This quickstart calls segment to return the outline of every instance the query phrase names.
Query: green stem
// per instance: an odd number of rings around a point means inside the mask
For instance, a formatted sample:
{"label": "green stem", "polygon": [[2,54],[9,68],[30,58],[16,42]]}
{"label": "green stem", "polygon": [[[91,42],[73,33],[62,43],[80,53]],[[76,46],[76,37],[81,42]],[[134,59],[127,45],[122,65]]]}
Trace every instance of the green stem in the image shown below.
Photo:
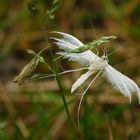
{"label": "green stem", "polygon": [[59,79],[57,75],[56,76],[56,80],[58,84],[61,94],[61,95],[65,109],[68,119],[69,124],[71,128],[73,135],[73,140],[76,140],[77,139],[76,132],[75,128],[72,121],[69,111],[66,101],[64,93]]}
{"label": "green stem", "polygon": [[[64,106],[68,119],[69,124],[71,128],[73,135],[73,140],[77,140],[77,137],[75,128],[72,120],[70,114],[67,104],[63,90],[61,83],[59,79],[59,75],[57,67],[55,63],[56,62],[52,62],[54,70],[53,71],[55,75],[56,80],[59,87],[62,99]],[[50,49],[51,58],[52,57],[53,59],[53,55]]]}
{"label": "green stem", "polygon": [[89,108],[87,102],[87,96],[85,96],[84,102],[83,106],[84,104],[83,108],[84,106],[84,110],[83,123],[83,130],[84,138],[85,140],[89,140],[90,138],[90,134],[88,128],[89,130]]}

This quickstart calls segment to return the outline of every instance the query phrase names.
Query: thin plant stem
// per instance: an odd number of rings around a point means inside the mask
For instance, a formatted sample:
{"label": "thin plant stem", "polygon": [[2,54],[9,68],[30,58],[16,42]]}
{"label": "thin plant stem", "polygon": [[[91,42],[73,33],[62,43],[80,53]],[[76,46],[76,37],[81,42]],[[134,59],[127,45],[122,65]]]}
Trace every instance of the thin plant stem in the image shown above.
{"label": "thin plant stem", "polygon": [[[75,128],[72,120],[70,114],[67,104],[63,90],[59,77],[59,75],[56,64],[54,62],[51,64],[53,64],[55,76],[58,86],[60,90],[61,95],[64,106],[68,119],[69,124],[71,128],[73,135],[73,140],[77,140],[77,137]],[[53,59],[53,55],[50,49],[51,58],[52,57]]]}
{"label": "thin plant stem", "polygon": [[65,97],[61,84],[58,76],[56,74],[56,80],[58,84],[61,94],[61,95],[65,109],[67,114],[68,120],[72,130],[74,136],[74,140],[76,140],[77,139],[76,132],[75,128],[72,121],[69,111],[66,101]]}
{"label": "thin plant stem", "polygon": [[[61,87],[61,83],[59,79],[58,72],[55,62],[52,62],[52,65],[54,69],[55,70],[51,70],[54,72],[57,83],[59,87],[60,91],[64,106],[68,119],[69,124],[73,134],[73,140],[77,140],[77,137],[75,128],[71,118],[67,104],[63,90],[62,85]],[[47,22],[45,22],[50,20],[46,20],[45,18],[44,23],[43,29],[46,35],[46,31],[45,29],[46,25]],[[49,51],[52,59],[50,60],[53,60],[53,54],[51,49],[51,47]],[[48,42],[48,40],[47,36],[46,36],[46,40],[49,47],[50,46]]]}

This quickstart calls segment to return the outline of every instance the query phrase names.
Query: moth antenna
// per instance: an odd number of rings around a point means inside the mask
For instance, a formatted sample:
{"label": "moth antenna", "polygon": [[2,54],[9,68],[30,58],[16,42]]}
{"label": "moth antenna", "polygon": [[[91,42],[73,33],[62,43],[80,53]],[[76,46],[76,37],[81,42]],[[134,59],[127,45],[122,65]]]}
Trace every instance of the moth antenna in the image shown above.
{"label": "moth antenna", "polygon": [[96,39],[98,38],[98,36],[95,30],[95,28],[92,21],[91,22],[91,26]]}
{"label": "moth antenna", "polygon": [[109,56],[115,53],[117,51],[115,50],[111,52],[106,56]]}
{"label": "moth antenna", "polygon": [[122,47],[126,46],[127,43],[126,43],[122,45],[121,45],[113,51],[107,55],[109,56],[116,52],[119,48],[120,50],[120,47]]}
{"label": "moth antenna", "polygon": [[113,51],[107,54],[107,56],[109,56],[113,54],[119,49],[121,48],[119,47],[123,47],[126,46],[127,43],[125,43],[121,45]]}

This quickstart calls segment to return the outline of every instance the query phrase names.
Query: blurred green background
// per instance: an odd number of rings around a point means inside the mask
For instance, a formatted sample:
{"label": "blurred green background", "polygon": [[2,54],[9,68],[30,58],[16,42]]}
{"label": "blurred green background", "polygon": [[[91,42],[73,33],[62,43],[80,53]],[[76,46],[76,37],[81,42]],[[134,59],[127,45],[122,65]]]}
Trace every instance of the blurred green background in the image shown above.
{"label": "blurred green background", "polygon": [[[128,99],[118,93],[100,76],[98,78],[88,91],[81,106],[80,115],[80,125],[77,124],[77,107],[79,102],[80,96],[71,94],[70,91],[72,85],[76,79],[80,76],[81,72],[72,73],[61,76],[60,79],[68,106],[74,127],[74,132],[72,131],[67,118],[62,100],[60,91],[55,79],[56,78],[47,78],[42,80],[28,81],[19,87],[14,83],[12,81],[13,77],[18,74],[25,64],[26,64],[31,60],[32,56],[26,53],[25,49],[31,49],[37,52],[41,49],[45,47],[50,43],[53,54],[59,50],[49,39],[52,30],[62,31],[73,35],[85,43],[94,39],[96,39],[104,35],[115,35],[119,37],[110,43],[103,45],[107,48],[108,53],[115,52],[109,56],[110,64],[117,69],[135,81],[140,86],[140,16],[140,0],[88,0],[84,1],[78,0],[8,0],[0,0],[0,140],[69,140],[73,139],[84,140],[140,140],[140,108],[137,97],[134,94],[132,104],[129,104]],[[66,60],[61,60],[56,63],[62,66],[64,70],[80,68],[81,66],[75,62],[69,62]],[[46,65],[40,64],[34,73],[51,73]],[[49,50],[47,50],[42,54],[51,66],[51,60]],[[85,85],[76,92],[80,94],[89,83],[85,83]],[[100,50],[100,56],[104,53]]]}

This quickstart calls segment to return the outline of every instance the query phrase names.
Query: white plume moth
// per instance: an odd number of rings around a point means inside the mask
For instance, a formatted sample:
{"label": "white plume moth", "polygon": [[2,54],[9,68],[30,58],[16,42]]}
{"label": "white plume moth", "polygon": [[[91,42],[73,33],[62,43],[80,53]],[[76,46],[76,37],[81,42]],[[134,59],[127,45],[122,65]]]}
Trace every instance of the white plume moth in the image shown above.
{"label": "white plume moth", "polygon": [[[136,83],[132,80],[123,74],[118,71],[110,65],[108,63],[108,59],[107,61],[106,57],[101,57],[101,58],[92,52],[90,47],[87,47],[84,51],[78,52],[76,54],[75,50],[79,50],[85,46],[82,42],[73,36],[62,32],[58,32],[54,31],[53,33],[61,34],[62,38],[52,38],[56,41],[54,43],[59,46],[59,48],[63,50],[64,51],[58,53],[65,58],[69,58],[68,59],[73,61],[77,61],[81,64],[88,67],[88,71],[78,78],[76,82],[73,85],[71,89],[71,93],[72,93],[88,79],[93,73],[98,72],[87,88],[82,95],[78,108],[78,122],[79,120],[79,113],[81,102],[85,93],[95,80],[98,76],[100,74],[111,84],[114,89],[122,93],[123,95],[128,97],[129,98],[129,102],[131,102],[131,95],[132,93],[136,93],[138,97],[140,104],[140,90]],[[93,45],[93,47],[97,47],[99,45]]]}

